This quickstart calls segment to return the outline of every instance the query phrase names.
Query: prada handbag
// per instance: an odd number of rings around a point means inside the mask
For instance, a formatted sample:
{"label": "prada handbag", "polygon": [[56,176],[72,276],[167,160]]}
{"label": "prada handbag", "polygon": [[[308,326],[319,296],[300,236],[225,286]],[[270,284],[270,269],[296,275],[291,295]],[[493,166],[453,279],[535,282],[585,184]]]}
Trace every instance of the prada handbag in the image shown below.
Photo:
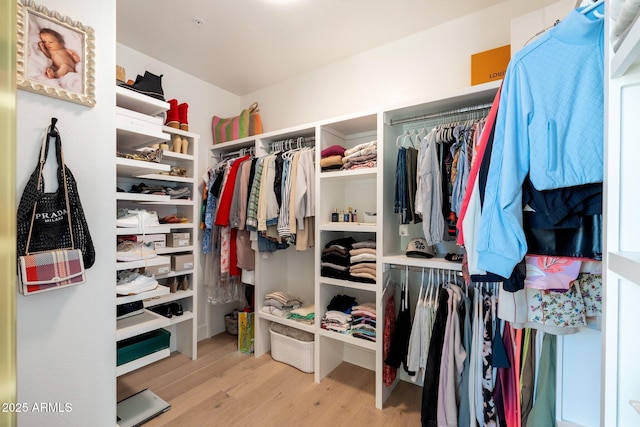
{"label": "prada handbag", "polygon": [[259,134],[263,132],[261,117],[258,108],[258,103],[254,102],[249,108],[243,110],[240,115],[228,118],[222,118],[215,115],[212,120],[212,127],[213,143],[217,144]]}
{"label": "prada handbag", "polygon": [[[95,254],[92,242],[80,203],[74,177],[65,165],[62,150],[60,136],[56,128],[54,118],[42,145],[39,164],[34,171],[24,190],[18,209],[17,222],[18,229],[17,238],[18,270],[20,284],[19,289],[25,296],[84,283],[85,279],[85,266],[88,261],[90,267],[94,262]],[[55,139],[57,162],[58,189],[52,193],[45,193],[42,172],[47,156],[50,139]]]}

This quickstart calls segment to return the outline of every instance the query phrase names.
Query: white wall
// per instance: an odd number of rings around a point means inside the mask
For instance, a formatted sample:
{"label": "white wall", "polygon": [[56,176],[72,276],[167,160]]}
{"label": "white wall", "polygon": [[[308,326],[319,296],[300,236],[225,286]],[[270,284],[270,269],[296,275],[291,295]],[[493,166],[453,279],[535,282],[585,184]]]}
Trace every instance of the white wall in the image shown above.
{"label": "white wall", "polygon": [[478,12],[381,46],[242,97],[241,105],[246,106],[255,101],[259,102],[265,132],[353,113],[447,95],[470,85],[470,56],[475,53],[509,44],[511,19],[553,3],[558,0],[538,0],[532,1],[510,0]]}
{"label": "white wall", "polygon": [[[235,95],[192,76],[172,66],[168,65],[120,43],[116,45],[116,60],[118,65],[125,67],[128,79],[135,80],[137,74],[143,75],[146,70],[157,75],[162,75],[162,83],[164,94],[167,100],[174,98],[189,105],[188,112],[189,131],[200,135],[199,148],[198,171],[204,174],[209,164],[210,154],[209,149],[212,143],[211,121],[214,114],[224,117],[237,115],[240,108],[240,98]],[[199,340],[224,331],[224,314],[232,311],[232,307],[224,306],[211,306],[207,301],[206,291],[202,285],[204,260],[202,256],[198,266],[200,282],[198,301],[198,336]],[[198,203],[201,199],[201,184],[197,193]]]}
{"label": "white wall", "polygon": [[[114,106],[115,54],[115,2],[81,2],[70,0],[40,0],[36,3],[95,29],[95,79],[97,105],[93,108],[18,90],[17,115],[16,190],[18,200],[37,161],[43,134],[53,115],[59,119],[58,127],[61,133],[66,162],[77,180],[79,192],[96,250],[96,263],[87,272],[85,284],[32,296],[17,295],[17,401],[29,404],[29,413],[18,413],[18,423],[21,427],[60,426],[113,426],[116,419],[116,367],[114,270],[115,258],[113,230],[116,212],[114,194],[115,171],[113,158],[115,154]],[[41,402],[62,405],[71,403],[71,412],[32,413],[32,405]]]}

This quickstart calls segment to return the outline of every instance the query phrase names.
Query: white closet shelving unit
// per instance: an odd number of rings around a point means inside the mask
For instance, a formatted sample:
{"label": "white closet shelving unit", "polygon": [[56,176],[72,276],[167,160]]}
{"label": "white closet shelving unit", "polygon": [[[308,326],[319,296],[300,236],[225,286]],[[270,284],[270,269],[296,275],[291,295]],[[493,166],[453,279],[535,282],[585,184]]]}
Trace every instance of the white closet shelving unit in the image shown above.
{"label": "white closet shelving unit", "polygon": [[[320,323],[332,298],[338,295],[347,295],[355,298],[358,304],[374,303],[378,308],[382,289],[382,273],[380,260],[382,235],[382,216],[378,214],[375,224],[363,223],[365,212],[382,212],[382,174],[383,142],[380,138],[381,134],[382,116],[379,112],[341,118],[320,124],[318,149],[316,153],[316,166],[320,163],[322,149],[335,145],[351,148],[359,144],[377,141],[377,167],[359,169],[322,172],[318,165],[316,177],[317,186],[316,209],[317,226],[315,258],[316,264],[315,315],[316,321],[315,380],[318,384],[341,363],[347,362],[376,372],[376,385],[381,381],[381,367],[382,342],[379,338],[374,342],[350,335],[322,329]],[[373,239],[377,244],[376,283],[366,283],[325,277],[321,275],[320,263],[323,247],[332,240],[351,237],[357,242]],[[358,222],[331,222],[331,214],[335,209],[347,212],[350,207],[358,213]],[[382,323],[378,320],[376,324],[376,337],[382,337]],[[375,316],[379,320],[379,310]]]}
{"label": "white closet shelving unit", "polygon": [[[168,356],[171,351],[178,351],[196,360],[197,332],[196,312],[197,308],[197,280],[195,268],[175,271],[172,266],[171,255],[192,254],[196,266],[198,253],[194,248],[194,240],[198,237],[199,207],[196,203],[196,163],[199,135],[163,126],[163,113],[170,108],[168,103],[121,87],[116,87],[116,104],[117,150],[129,153],[162,142],[169,142],[173,133],[189,139],[189,154],[175,153],[165,149],[159,163],[116,157],[117,179],[116,186],[126,191],[115,193],[118,208],[143,209],[157,212],[159,218],[173,214],[188,218],[189,223],[173,224],[161,224],[155,227],[133,228],[115,228],[115,236],[134,235],[141,239],[144,235],[190,232],[191,244],[186,246],[157,248],[158,257],[147,260],[116,263],[115,270],[150,268],[159,272],[156,277],[161,285],[152,291],[117,298],[117,305],[143,300],[144,313],[118,320],[116,336],[118,341],[162,328],[171,333],[169,349],[162,350],[118,366],[115,373],[119,376]],[[148,185],[160,185],[164,187],[189,186],[191,193],[191,200],[181,199],[171,200],[169,196],[140,194],[127,192],[132,186],[143,182]],[[171,302],[179,302],[183,308],[183,315],[168,318],[155,313],[147,308]],[[171,278],[187,275],[190,289],[170,293],[168,282]],[[168,174],[172,166],[185,168],[187,172],[185,176],[173,176]]]}
{"label": "white closet shelving unit", "polygon": [[[254,347],[256,358],[270,351],[269,326],[273,321],[315,334],[314,380],[319,383],[341,363],[346,362],[371,370],[375,376],[375,392],[373,398],[377,408],[382,408],[397,382],[390,387],[384,385],[382,376],[383,362],[382,340],[384,320],[384,276],[391,274],[392,266],[405,266],[413,268],[436,268],[453,271],[460,270],[460,264],[444,260],[443,255],[450,251],[446,245],[439,248],[441,258],[427,259],[408,258],[404,254],[408,240],[422,235],[420,225],[410,226],[410,236],[404,237],[399,236],[399,218],[393,211],[393,203],[397,149],[395,145],[396,136],[415,125],[392,126],[390,121],[488,103],[493,100],[499,84],[495,82],[473,87],[445,98],[431,99],[386,110],[353,115],[259,135],[212,146],[211,153],[215,157],[253,146],[257,156],[267,155],[271,142],[291,138],[315,136],[316,140],[316,193],[315,248],[299,252],[292,248],[264,256],[260,253],[256,254],[256,279],[255,288],[256,318]],[[365,283],[322,277],[320,273],[320,261],[322,249],[327,242],[346,236],[353,236],[356,241],[375,239],[378,258],[376,283]],[[321,329],[320,321],[330,300],[337,294],[355,296],[358,303],[373,302],[377,308],[377,341],[373,342]],[[321,150],[335,144],[343,145],[347,148],[377,139],[377,168],[321,172],[319,165]],[[263,313],[261,309],[265,294],[278,289],[301,297],[305,303],[313,301],[315,305],[315,324],[311,326]],[[331,222],[331,214],[334,209],[349,209],[357,210],[359,223]],[[377,212],[377,223],[363,223],[365,212]]]}
{"label": "white closet shelving unit", "polygon": [[[272,321],[296,328],[307,332],[314,333],[314,326],[275,316],[262,311],[265,294],[272,292],[281,291],[301,298],[304,304],[314,304],[314,252],[313,248],[303,251],[298,251],[291,245],[289,248],[268,254],[256,253],[255,281],[254,352],[256,357],[270,351],[270,338],[269,327]],[[252,148],[256,156],[265,156],[271,152],[271,146],[273,142],[289,139],[316,137],[316,126],[300,126],[254,136],[215,145],[211,147],[211,153],[217,160],[229,154],[241,156],[243,149]]]}
{"label": "white closet shelving unit", "polygon": [[640,312],[637,307],[640,300],[640,227],[638,220],[640,205],[637,189],[640,178],[640,171],[637,160],[640,155],[640,146],[637,140],[637,113],[640,109],[640,22],[636,19],[615,54],[609,42],[610,27],[606,28],[605,43],[606,74],[605,97],[606,124],[605,173],[607,184],[605,188],[605,256],[606,262],[605,277],[602,391],[602,412],[601,425],[612,426],[640,425],[640,413],[630,403],[640,401],[640,367],[637,357],[640,352],[640,342],[637,338],[637,327],[640,323]]}
{"label": "white closet shelving unit", "polygon": [[[443,242],[436,245],[436,254],[434,258],[427,259],[407,257],[405,254],[408,242],[413,238],[424,237],[421,223],[405,225],[402,236],[400,230],[400,216],[394,212],[395,173],[398,150],[396,143],[397,138],[406,131],[426,127],[427,132],[437,123],[438,119],[419,120],[425,117],[437,116],[443,113],[458,111],[464,115],[465,111],[477,106],[486,106],[492,102],[500,82],[493,82],[473,87],[445,98],[432,99],[388,110],[384,113],[383,135],[384,145],[382,192],[383,197],[382,210],[383,228],[382,226],[383,243],[381,263],[384,276],[384,284],[389,277],[394,283],[400,283],[401,276],[409,274],[409,302],[412,318],[418,296],[422,270],[426,277],[430,269],[456,275],[461,269],[461,264],[445,260],[444,256],[451,252],[459,252],[454,242]],[[397,371],[396,381],[389,387],[385,386],[381,374],[384,362],[381,349],[379,360],[375,371],[380,373],[376,379],[376,406],[381,409],[399,381],[411,381],[401,366]],[[378,306],[378,324],[383,329],[386,299],[381,294]],[[400,292],[396,288],[396,310],[400,304]],[[443,115],[442,121],[457,115]]]}

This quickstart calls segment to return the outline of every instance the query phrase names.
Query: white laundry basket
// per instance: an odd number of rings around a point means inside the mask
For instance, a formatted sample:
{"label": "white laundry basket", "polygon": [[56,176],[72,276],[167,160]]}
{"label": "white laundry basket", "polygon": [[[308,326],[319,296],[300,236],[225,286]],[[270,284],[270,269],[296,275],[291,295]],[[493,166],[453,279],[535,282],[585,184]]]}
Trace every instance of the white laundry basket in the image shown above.
{"label": "white laundry basket", "polygon": [[314,341],[301,341],[274,331],[273,323],[270,328],[271,348],[271,355],[273,359],[290,365],[306,373],[314,373]]}

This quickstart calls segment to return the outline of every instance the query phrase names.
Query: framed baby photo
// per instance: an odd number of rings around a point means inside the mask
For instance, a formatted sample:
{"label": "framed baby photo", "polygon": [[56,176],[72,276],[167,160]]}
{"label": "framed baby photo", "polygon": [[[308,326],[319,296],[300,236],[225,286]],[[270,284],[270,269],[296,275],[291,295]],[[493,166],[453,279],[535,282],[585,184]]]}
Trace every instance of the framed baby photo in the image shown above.
{"label": "framed baby photo", "polygon": [[17,0],[17,80],[18,88],[91,107],[95,105],[94,33],[93,29],[58,13],[36,4],[30,0]]}

